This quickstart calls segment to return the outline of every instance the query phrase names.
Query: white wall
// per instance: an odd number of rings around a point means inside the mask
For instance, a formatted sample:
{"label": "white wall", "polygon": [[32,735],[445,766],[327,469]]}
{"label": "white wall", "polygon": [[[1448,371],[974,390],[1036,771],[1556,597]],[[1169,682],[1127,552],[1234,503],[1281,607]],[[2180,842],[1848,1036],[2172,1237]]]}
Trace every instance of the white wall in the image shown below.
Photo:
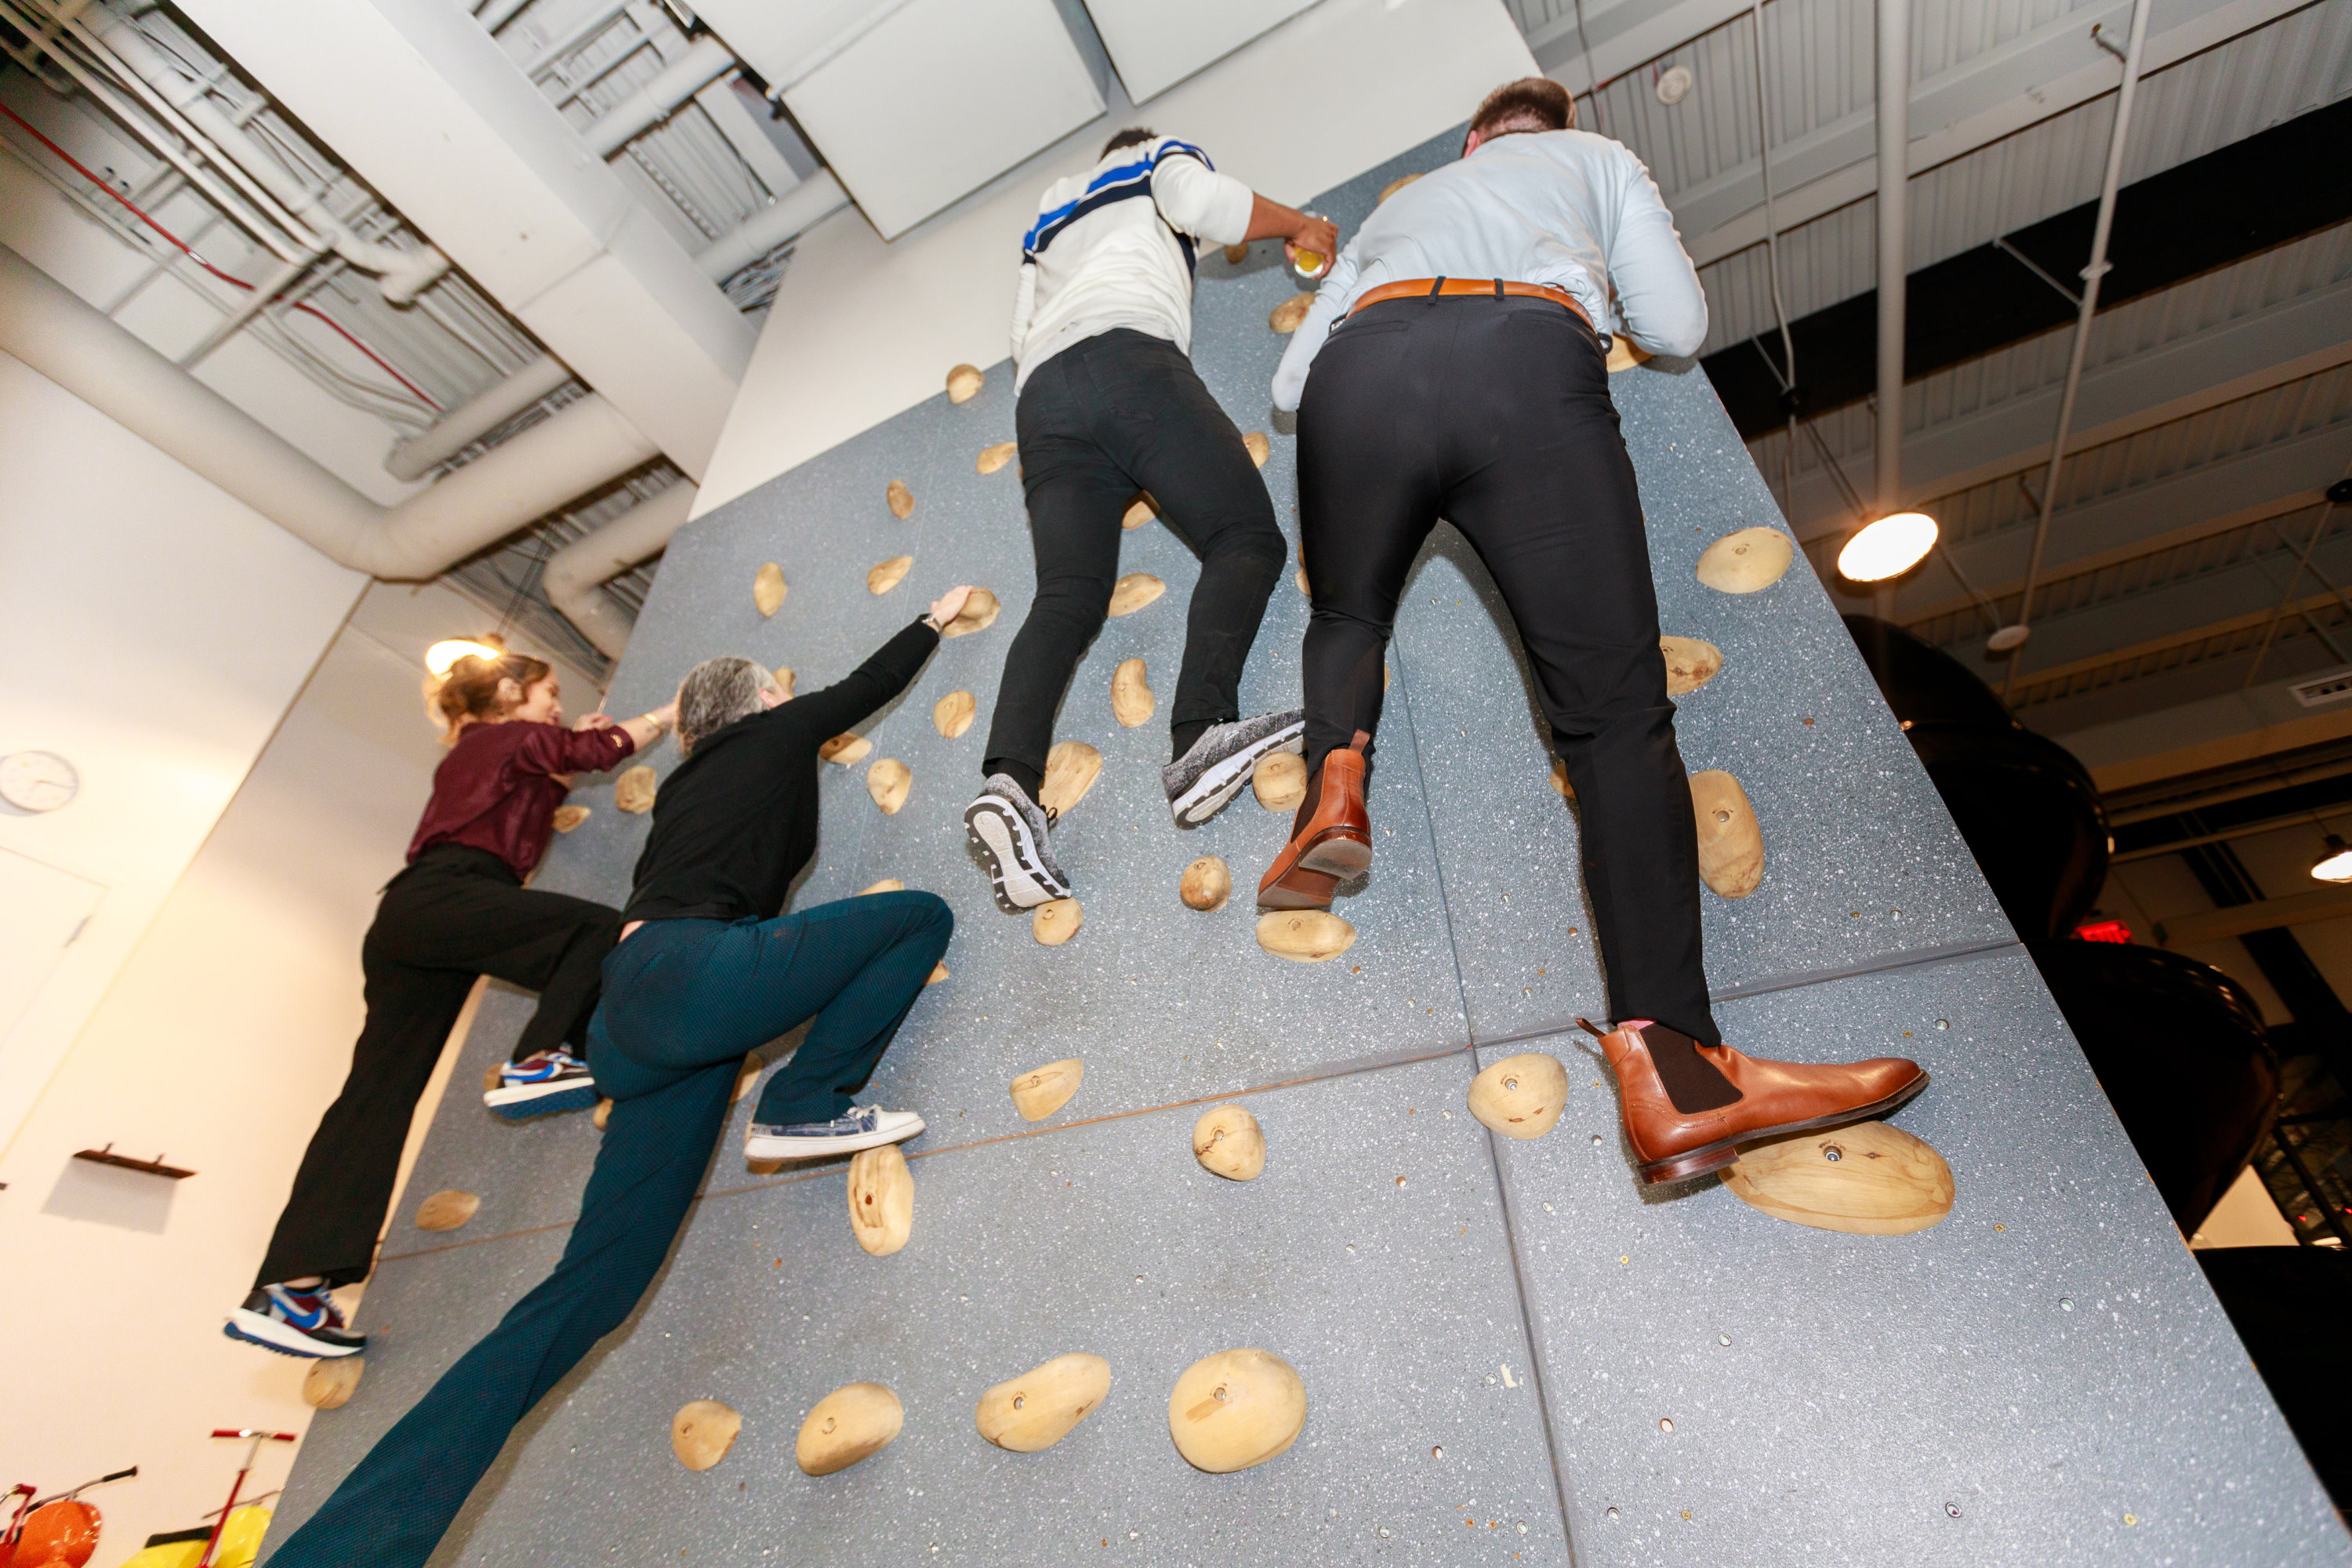
{"label": "white wall", "polygon": [[1200,142],[1223,171],[1283,202],[1298,204],[1466,120],[1484,94],[1507,79],[1538,73],[1532,55],[1499,0],[1327,0],[1137,110],[1116,99],[1110,113],[894,242],[885,242],[853,206],[801,238],[696,503],[703,513],[942,390],[946,372],[959,362],[988,366],[1005,357],[1020,243],[1045,184],[1091,166],[1108,130],[1138,121]]}

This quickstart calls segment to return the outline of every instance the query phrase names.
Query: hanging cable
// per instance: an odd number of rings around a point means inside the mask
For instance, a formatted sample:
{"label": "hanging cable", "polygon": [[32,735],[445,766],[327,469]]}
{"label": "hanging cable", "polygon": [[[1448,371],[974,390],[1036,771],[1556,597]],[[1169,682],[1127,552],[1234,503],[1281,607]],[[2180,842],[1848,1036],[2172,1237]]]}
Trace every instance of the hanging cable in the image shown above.
{"label": "hanging cable", "polygon": [[1582,0],[1573,0],[1580,47],[1582,51],[1588,77],[1587,97],[1593,107],[1593,132],[1601,132],[1603,121],[1598,97],[1599,85],[1590,44],[1585,30]]}
{"label": "hanging cable", "polygon": [[1775,198],[1769,160],[1772,116],[1765,58],[1766,45],[1763,21],[1763,0],[1753,0],[1751,12],[1754,26],[1754,66],[1758,96],[1759,151],[1765,208],[1769,280],[1776,323],[1783,348],[1783,404],[1789,417],[1783,464],[1783,515],[1792,509],[1797,425],[1796,363],[1782,293]]}

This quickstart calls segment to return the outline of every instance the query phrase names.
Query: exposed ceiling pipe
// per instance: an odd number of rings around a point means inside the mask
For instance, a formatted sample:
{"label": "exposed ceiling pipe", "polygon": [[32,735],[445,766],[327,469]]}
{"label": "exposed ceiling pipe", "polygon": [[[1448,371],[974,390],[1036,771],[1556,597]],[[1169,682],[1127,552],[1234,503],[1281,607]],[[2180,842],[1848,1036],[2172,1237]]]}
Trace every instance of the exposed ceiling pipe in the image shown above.
{"label": "exposed ceiling pipe", "polygon": [[696,255],[696,262],[713,281],[722,281],[849,203],[847,195],[830,170],[821,170]]}
{"label": "exposed ceiling pipe", "polygon": [[362,495],[7,247],[0,246],[0,347],[204,478],[345,566],[393,580],[423,580],[658,455],[658,448],[599,396],[588,395],[396,506],[385,508]]}
{"label": "exposed ceiling pipe", "polygon": [[582,132],[583,139],[598,156],[609,156],[677,110],[700,89],[737,66],[736,57],[718,38],[706,35],[626,99],[610,107]]}
{"label": "exposed ceiling pipe", "polygon": [[398,479],[413,480],[575,379],[569,368],[552,355],[541,354],[501,381],[442,416],[425,430],[394,444],[384,460],[385,469]]}
{"label": "exposed ceiling pipe", "polygon": [[606,656],[617,659],[625,650],[635,620],[600,584],[663,550],[687,520],[698,493],[696,485],[681,480],[551,555],[542,570],[541,585],[551,603]]}
{"label": "exposed ceiling pipe", "polygon": [[1910,76],[1910,0],[1876,0],[1876,111],[1878,182],[1876,194],[1877,312],[1874,473],[1875,511],[1881,515],[1899,510],[1906,303],[1907,116]]}

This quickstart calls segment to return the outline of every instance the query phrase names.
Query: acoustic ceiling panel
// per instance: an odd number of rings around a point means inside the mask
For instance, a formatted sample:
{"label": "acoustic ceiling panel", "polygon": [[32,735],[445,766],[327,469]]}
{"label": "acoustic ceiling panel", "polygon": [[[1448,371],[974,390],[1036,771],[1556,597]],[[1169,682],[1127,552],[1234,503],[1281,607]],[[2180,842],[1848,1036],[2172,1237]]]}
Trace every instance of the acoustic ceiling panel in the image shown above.
{"label": "acoustic ceiling panel", "polygon": [[1086,6],[1131,100],[1141,104],[1314,4],[1316,0],[1189,0],[1180,6],[1162,0],[1086,0]]}
{"label": "acoustic ceiling panel", "polygon": [[697,19],[712,28],[733,52],[771,87],[783,91],[903,5],[902,0],[795,0],[789,5],[769,0],[699,0],[694,7]]}

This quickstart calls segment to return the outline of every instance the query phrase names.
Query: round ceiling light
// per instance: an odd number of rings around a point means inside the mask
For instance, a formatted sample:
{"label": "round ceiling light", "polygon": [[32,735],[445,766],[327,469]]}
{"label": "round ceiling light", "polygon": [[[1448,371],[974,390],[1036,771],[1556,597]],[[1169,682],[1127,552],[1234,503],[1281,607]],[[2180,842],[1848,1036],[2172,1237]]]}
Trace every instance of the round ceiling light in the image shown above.
{"label": "round ceiling light", "polygon": [[2031,636],[2031,627],[2021,623],[2013,623],[1998,628],[1988,637],[1987,645],[1990,650],[1998,653],[2006,653],[2021,647]]}
{"label": "round ceiling light", "polygon": [[2352,847],[2341,836],[2330,833],[2326,837],[2323,854],[2311,868],[2311,877],[2320,881],[2338,884],[2352,883]]}
{"label": "round ceiling light", "polygon": [[1841,574],[1853,582],[1879,582],[1899,575],[1921,562],[1937,542],[1938,528],[1934,519],[1919,511],[1902,511],[1878,518],[1859,530],[1841,550],[1836,565]]}
{"label": "round ceiling light", "polygon": [[1690,91],[1694,83],[1693,74],[1686,67],[1676,65],[1665,69],[1655,80],[1654,94],[1662,105],[1672,106],[1680,102]]}
{"label": "round ceiling light", "polygon": [[436,642],[426,650],[425,659],[427,669],[436,677],[445,676],[453,665],[461,658],[472,657],[494,660],[502,657],[502,650],[482,642],[470,639],[456,638]]}

